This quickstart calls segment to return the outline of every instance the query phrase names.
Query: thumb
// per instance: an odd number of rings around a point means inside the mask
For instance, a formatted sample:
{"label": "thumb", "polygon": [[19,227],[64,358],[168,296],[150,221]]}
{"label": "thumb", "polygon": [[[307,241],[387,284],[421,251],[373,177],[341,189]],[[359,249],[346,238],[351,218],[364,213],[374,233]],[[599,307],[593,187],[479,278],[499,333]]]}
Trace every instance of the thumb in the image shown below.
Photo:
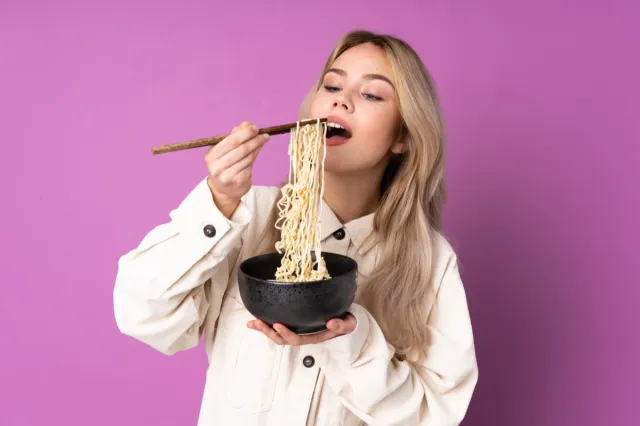
{"label": "thumb", "polygon": [[346,320],[338,319],[333,319],[328,322],[327,327],[331,330],[337,333],[343,334],[347,334],[352,332],[356,327],[357,322],[354,316],[349,313],[345,319]]}

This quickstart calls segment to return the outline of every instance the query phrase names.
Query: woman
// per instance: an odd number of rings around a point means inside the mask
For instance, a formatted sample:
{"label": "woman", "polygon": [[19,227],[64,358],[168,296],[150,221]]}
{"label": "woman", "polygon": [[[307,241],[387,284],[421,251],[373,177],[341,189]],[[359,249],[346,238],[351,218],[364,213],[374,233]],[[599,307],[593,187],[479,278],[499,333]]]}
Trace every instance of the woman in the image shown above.
{"label": "woman", "polygon": [[304,106],[310,118],[326,117],[346,129],[327,141],[322,227],[322,250],[344,254],[356,259],[361,273],[357,297],[346,318],[329,320],[327,332],[299,337],[277,323],[272,328],[252,317],[242,305],[237,286],[237,267],[244,259],[273,249],[278,237],[275,225],[279,187],[252,186],[251,173],[254,161],[268,137],[257,133],[257,128],[247,121],[234,129],[231,135],[206,153],[208,174],[170,215],[171,221],[151,230],[137,248],[120,258],[114,297],[116,320],[121,331],[167,354],[195,347],[204,333],[209,365],[198,425],[459,425],[465,414],[478,378],[470,318],[454,252],[440,232],[444,187],[444,129],[435,87],[419,57],[405,42],[390,36],[355,31],[342,38],[328,60],[318,85]]}

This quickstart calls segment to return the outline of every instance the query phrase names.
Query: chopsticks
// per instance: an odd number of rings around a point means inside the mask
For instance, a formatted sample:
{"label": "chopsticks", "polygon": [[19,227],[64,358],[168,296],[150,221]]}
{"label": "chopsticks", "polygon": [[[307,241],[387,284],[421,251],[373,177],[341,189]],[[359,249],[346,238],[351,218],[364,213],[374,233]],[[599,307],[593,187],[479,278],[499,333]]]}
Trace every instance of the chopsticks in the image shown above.
{"label": "chopsticks", "polygon": [[[172,144],[156,147],[151,150],[154,155],[170,152],[214,145],[218,143],[229,135],[221,135]],[[288,133],[299,124],[301,126],[318,123],[318,121],[321,123],[327,122],[327,118],[323,118],[321,119],[311,119],[269,127],[259,129],[259,134],[264,134],[275,135]]]}

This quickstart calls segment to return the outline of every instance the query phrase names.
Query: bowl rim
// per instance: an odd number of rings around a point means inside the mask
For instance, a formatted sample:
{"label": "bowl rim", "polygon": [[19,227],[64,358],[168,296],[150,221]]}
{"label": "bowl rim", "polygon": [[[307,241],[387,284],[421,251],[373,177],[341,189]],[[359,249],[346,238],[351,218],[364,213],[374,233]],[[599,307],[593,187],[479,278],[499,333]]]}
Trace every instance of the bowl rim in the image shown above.
{"label": "bowl rim", "polygon": [[262,279],[246,273],[243,268],[247,262],[257,259],[275,256],[281,256],[283,255],[277,252],[272,252],[250,257],[242,261],[238,267],[238,273],[257,281],[267,284],[280,285],[306,285],[328,283],[342,277],[355,273],[357,277],[358,271],[358,264],[356,260],[351,257],[337,253],[328,251],[322,251],[321,255],[330,254],[332,257],[345,259],[353,265],[346,273],[321,280],[305,281],[278,281],[274,279]]}

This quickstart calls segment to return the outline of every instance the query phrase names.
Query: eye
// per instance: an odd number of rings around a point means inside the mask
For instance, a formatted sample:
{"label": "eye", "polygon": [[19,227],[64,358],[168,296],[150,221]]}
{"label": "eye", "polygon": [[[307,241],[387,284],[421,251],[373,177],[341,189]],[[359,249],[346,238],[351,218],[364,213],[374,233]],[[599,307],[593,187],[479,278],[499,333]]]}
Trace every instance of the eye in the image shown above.
{"label": "eye", "polygon": [[329,92],[336,92],[340,90],[340,88],[334,86],[324,85],[324,89]]}
{"label": "eye", "polygon": [[379,97],[372,94],[366,93],[364,93],[363,96],[365,99],[373,101],[380,101],[383,99]]}

